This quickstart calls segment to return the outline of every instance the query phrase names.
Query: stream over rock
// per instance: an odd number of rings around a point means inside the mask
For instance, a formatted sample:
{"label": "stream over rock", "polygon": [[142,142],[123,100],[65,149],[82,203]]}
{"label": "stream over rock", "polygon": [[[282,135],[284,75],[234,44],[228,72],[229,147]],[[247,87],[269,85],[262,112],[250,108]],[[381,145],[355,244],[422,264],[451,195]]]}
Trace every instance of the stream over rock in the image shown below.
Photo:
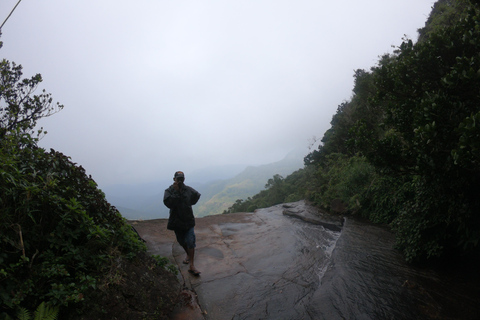
{"label": "stream over rock", "polygon": [[188,266],[181,263],[185,256],[183,250],[175,241],[174,233],[166,229],[167,220],[163,219],[131,222],[141,236],[146,241],[149,253],[162,255],[178,266],[180,271],[179,279],[185,288],[183,295],[194,292],[195,301],[178,309],[174,315],[174,319],[368,319],[480,319],[480,301],[479,276],[477,270],[454,270],[442,271],[416,268],[405,263],[401,254],[394,249],[394,236],[388,229],[352,218],[345,218],[323,214],[303,201],[257,210],[253,213],[237,213],[197,218],[195,230],[197,239],[195,266],[202,272],[200,277],[194,277],[187,272]]}

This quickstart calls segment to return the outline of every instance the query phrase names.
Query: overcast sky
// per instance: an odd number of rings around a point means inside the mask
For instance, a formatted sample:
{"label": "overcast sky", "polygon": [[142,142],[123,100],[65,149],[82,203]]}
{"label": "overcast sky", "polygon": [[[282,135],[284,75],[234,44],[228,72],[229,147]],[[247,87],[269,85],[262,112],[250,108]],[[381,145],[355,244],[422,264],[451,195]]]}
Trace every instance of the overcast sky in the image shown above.
{"label": "overcast sky", "polygon": [[[418,28],[423,27],[433,5],[433,0],[201,0],[41,0],[23,0],[2,29],[4,46],[0,56],[24,66],[24,77],[40,73],[43,77],[42,87],[65,107],[63,111],[39,122],[48,133],[39,144],[46,149],[53,148],[71,157],[73,161],[83,166],[101,186],[146,182],[173,176],[175,170],[189,172],[211,166],[230,164],[260,165],[281,160],[288,152],[296,148],[304,148],[307,155],[309,143],[313,137],[320,139],[328,128],[338,105],[352,96],[354,69],[368,69],[376,64],[379,56],[399,45],[404,34],[415,40]],[[0,0],[0,23],[7,17],[18,0]]]}

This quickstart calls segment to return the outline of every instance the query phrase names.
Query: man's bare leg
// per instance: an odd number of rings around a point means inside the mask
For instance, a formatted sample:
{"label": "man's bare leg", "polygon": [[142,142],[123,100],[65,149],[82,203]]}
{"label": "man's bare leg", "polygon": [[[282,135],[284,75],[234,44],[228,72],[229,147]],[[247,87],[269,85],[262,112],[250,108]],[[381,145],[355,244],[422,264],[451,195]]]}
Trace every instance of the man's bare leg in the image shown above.
{"label": "man's bare leg", "polygon": [[184,264],[190,264],[190,259],[188,251],[188,248],[186,246],[182,246],[186,254],[186,258],[183,261]]}
{"label": "man's bare leg", "polygon": [[189,260],[190,266],[189,270],[191,270],[191,273],[195,275],[199,275],[201,273],[195,268],[194,264],[195,250],[194,248],[187,248],[186,251],[187,255]]}

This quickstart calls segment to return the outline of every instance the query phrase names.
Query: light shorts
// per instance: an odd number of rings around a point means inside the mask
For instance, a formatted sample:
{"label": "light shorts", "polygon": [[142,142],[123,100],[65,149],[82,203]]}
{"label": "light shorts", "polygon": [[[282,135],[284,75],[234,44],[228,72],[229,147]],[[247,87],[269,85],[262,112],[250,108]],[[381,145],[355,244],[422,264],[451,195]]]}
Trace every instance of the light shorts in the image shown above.
{"label": "light shorts", "polygon": [[196,247],[196,237],[194,231],[194,227],[193,227],[186,231],[175,230],[174,233],[175,231],[176,238],[180,245],[189,249],[192,249]]}

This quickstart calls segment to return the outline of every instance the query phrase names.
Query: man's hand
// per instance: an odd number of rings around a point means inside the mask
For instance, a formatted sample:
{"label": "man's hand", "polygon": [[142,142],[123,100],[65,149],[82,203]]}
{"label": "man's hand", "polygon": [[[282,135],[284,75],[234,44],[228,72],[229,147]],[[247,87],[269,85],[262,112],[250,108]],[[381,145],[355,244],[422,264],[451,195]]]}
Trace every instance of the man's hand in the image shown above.
{"label": "man's hand", "polygon": [[173,186],[176,191],[180,191],[180,189],[179,185],[177,181],[174,181]]}

